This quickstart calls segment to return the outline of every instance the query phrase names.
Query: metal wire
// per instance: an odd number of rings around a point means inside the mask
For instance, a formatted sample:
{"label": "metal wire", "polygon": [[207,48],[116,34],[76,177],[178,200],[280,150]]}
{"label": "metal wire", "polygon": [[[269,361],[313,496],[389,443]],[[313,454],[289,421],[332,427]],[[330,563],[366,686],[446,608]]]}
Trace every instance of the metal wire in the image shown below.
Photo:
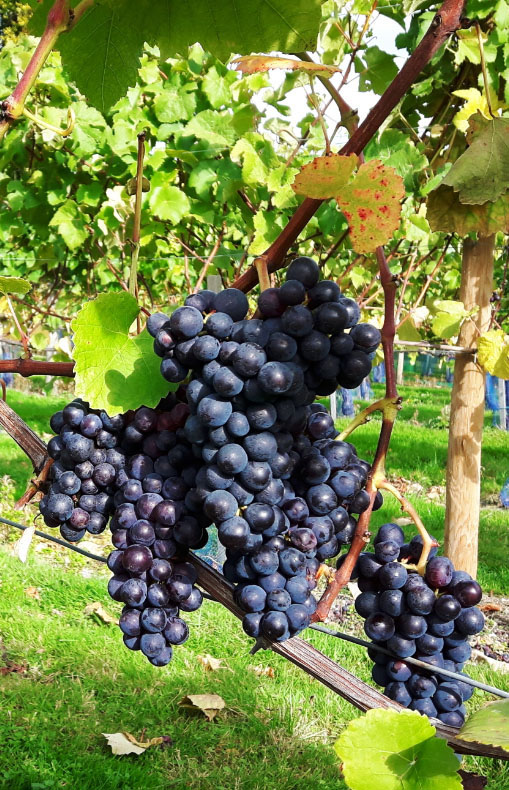
{"label": "metal wire", "polygon": [[[458,680],[487,692],[503,698],[509,698],[509,693],[457,673],[435,667],[420,660],[409,657],[402,659],[383,647],[339,631],[333,631],[323,626],[312,624],[309,628],[334,637],[368,648],[372,648],[396,660],[401,660],[432,672],[438,674]],[[98,555],[91,553],[60,539],[35,529],[35,534],[96,561],[107,563],[106,559]],[[0,517],[0,522],[24,531],[29,527],[7,519]],[[213,596],[202,590],[203,597],[208,600],[217,602]],[[258,649],[264,646],[260,644]]]}
{"label": "metal wire", "polygon": [[[89,552],[63,540],[38,530],[35,530],[35,534],[47,540],[51,541],[80,554],[94,560],[106,563],[106,559],[98,555]],[[4,518],[0,517],[0,523],[8,525],[24,531],[29,528],[28,527]]]}

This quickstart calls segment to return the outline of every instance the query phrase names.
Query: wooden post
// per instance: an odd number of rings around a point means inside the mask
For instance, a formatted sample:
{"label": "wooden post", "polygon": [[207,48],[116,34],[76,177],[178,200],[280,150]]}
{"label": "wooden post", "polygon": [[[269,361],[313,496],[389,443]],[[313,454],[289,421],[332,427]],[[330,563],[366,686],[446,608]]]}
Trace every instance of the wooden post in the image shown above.
{"label": "wooden post", "polygon": [[396,382],[398,386],[403,385],[404,371],[404,367],[405,351],[398,351],[397,372],[397,378]]}
{"label": "wooden post", "polygon": [[[477,572],[478,550],[478,534],[480,507],[480,482],[481,446],[485,406],[485,375],[472,355],[465,354],[456,357],[452,392],[446,484],[445,552],[457,569],[465,570],[475,578]],[[459,334],[458,345],[469,348],[474,346],[480,333],[488,329],[491,315],[490,300],[493,288],[494,235],[476,240],[464,239],[460,293],[460,299],[468,310],[479,307],[477,314],[463,323]]]}

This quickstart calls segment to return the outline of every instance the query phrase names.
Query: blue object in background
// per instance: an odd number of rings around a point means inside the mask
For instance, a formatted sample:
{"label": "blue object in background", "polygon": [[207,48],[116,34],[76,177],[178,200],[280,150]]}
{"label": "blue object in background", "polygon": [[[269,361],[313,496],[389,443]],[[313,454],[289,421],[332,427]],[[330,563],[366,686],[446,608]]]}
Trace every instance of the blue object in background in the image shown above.
{"label": "blue object in background", "polygon": [[342,403],[341,412],[343,416],[351,417],[355,416],[353,392],[347,389],[341,388]]}
{"label": "blue object in background", "polygon": [[509,479],[507,479],[500,493],[500,501],[502,506],[509,509]]}
{"label": "blue object in background", "polygon": [[374,383],[385,383],[386,376],[385,373],[385,363],[381,362],[372,368],[372,375]]}

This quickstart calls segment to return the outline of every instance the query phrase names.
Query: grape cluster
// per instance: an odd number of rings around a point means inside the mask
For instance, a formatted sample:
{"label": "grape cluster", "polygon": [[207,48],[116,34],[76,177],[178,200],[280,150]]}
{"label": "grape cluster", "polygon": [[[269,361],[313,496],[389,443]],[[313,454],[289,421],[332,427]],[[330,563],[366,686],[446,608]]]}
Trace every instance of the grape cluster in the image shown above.
{"label": "grape cluster", "polygon": [[[354,575],[361,591],[355,601],[356,611],[365,619],[364,631],[374,644],[368,651],[374,663],[372,679],[384,689],[386,695],[404,706],[455,727],[461,726],[465,718],[464,702],[471,697],[473,690],[468,683],[440,675],[436,670],[444,669],[461,674],[465,663],[471,656],[469,636],[479,633],[485,624],[483,614],[476,605],[481,600],[482,589],[466,572],[456,571],[448,558],[436,555],[437,548],[431,550],[424,577],[406,568],[404,562],[414,563],[418,561],[422,548],[422,539],[418,535],[405,545],[403,531],[398,525],[389,523],[381,526],[374,541],[374,552],[360,555]],[[428,672],[406,661],[409,656],[431,665]],[[376,645],[384,646],[396,657],[392,658],[376,650]]]}
{"label": "grape cluster", "polygon": [[135,412],[123,435],[123,445],[127,454],[126,463],[116,482],[118,487],[114,497],[115,509],[110,525],[114,550],[108,558],[108,565],[113,574],[107,588],[112,598],[125,604],[119,622],[128,649],[139,650],[156,666],[166,665],[171,660],[173,647],[188,639],[188,628],[180,613],[194,611],[202,604],[202,594],[195,585],[197,577],[192,565],[184,561],[188,548],[201,548],[206,544],[209,522],[202,512],[191,514],[185,500],[193,489],[199,465],[191,446],[184,436],[182,427],[189,410],[182,402],[172,406],[170,396],[165,409],[156,410],[142,407]]}
{"label": "grape cluster", "polygon": [[115,506],[113,496],[117,489],[118,476],[122,471],[126,461],[125,454],[120,445],[125,423],[123,415],[110,417],[103,411],[94,410],[78,398],[51,416],[50,425],[56,435],[48,441],[48,454],[53,460],[49,473],[50,489],[38,504],[46,525],[53,528],[59,527],[62,537],[71,542],[78,542],[86,533],[97,534],[103,532]]}
{"label": "grape cluster", "polygon": [[370,501],[363,488],[370,465],[358,459],[352,444],[332,441],[337,434],[332,419],[323,407],[313,403],[316,396],[329,394],[341,386],[357,387],[371,369],[371,358],[380,340],[379,330],[367,324],[358,324],[359,308],[354,301],[343,296],[334,281],[319,281],[319,267],[310,258],[298,258],[290,265],[284,285],[263,291],[258,300],[258,317],[247,321],[248,301],[243,293],[232,288],[217,294],[204,290],[192,296],[170,316],[155,314],[146,324],[154,337],[154,350],[162,357],[161,372],[171,383],[183,380],[191,372],[186,394],[190,412],[183,431],[202,465],[196,476],[196,487],[186,501],[192,512],[204,512],[218,528],[218,537],[228,552],[223,574],[237,585],[235,596],[246,613],[243,626],[248,634],[283,640],[306,627],[317,603],[311,594],[320,562],[337,554],[341,545],[350,541],[357,522],[349,514],[362,512]]}

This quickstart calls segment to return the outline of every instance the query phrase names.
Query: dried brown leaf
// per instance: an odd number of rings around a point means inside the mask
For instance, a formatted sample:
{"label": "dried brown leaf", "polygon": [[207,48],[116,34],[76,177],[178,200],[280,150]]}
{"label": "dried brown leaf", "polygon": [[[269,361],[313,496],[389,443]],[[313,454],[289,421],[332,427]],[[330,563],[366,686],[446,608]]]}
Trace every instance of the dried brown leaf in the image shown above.
{"label": "dried brown leaf", "polygon": [[41,598],[39,589],[33,586],[28,586],[30,587],[25,588],[24,592],[27,596],[32,598],[36,600],[40,600]]}
{"label": "dried brown leaf", "polygon": [[327,65],[319,63],[314,63],[282,57],[263,55],[249,55],[236,58],[231,64],[239,71],[245,74],[252,74],[260,72],[265,72],[272,69],[297,70],[325,77],[329,77],[341,70],[333,65]]}
{"label": "dried brown leaf", "polygon": [[191,711],[203,713],[210,722],[217,714],[221,710],[225,708],[225,702],[218,694],[198,694],[196,695],[187,695],[179,703],[181,707]]}
{"label": "dried brown leaf", "polygon": [[206,671],[216,671],[222,668],[222,659],[215,658],[209,654],[203,655],[196,655],[197,660],[202,666]]}
{"label": "dried brown leaf", "polygon": [[112,616],[104,607],[100,602],[92,602],[86,606],[84,610],[84,614],[91,617],[94,617],[107,624],[118,624],[118,619]]}
{"label": "dried brown leaf", "polygon": [[127,732],[119,732],[110,734],[101,733],[107,740],[113,754],[117,755],[134,754],[138,755],[143,753],[148,747],[164,744],[170,745],[173,742],[169,736],[162,736],[153,738],[146,741],[140,741],[131,734]]}
{"label": "dried brown leaf", "polygon": [[464,790],[482,790],[486,787],[487,783],[487,778],[461,769],[458,772],[460,776]]}
{"label": "dried brown leaf", "polygon": [[275,672],[274,668],[270,666],[256,665],[252,665],[248,667],[252,672],[259,676],[266,676],[271,678],[275,678]]}

